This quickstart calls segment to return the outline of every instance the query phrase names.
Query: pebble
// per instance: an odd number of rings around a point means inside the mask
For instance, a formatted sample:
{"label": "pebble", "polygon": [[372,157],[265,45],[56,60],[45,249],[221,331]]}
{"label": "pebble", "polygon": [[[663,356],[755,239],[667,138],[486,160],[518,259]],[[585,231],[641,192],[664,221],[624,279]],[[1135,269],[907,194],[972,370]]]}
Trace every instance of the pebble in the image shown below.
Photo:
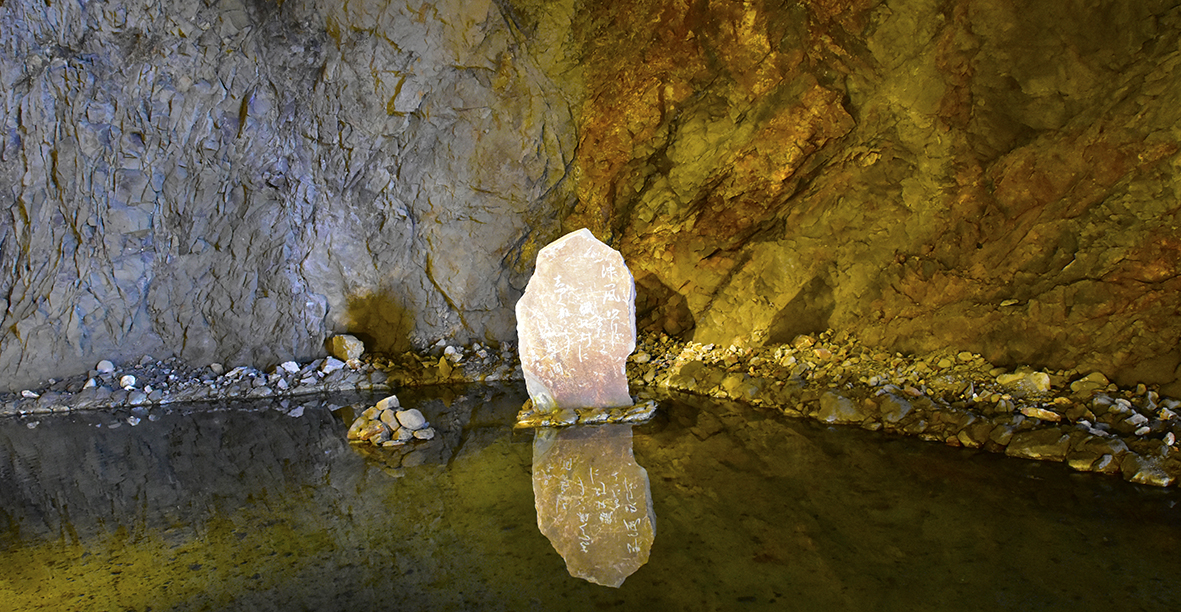
{"label": "pebble", "polygon": [[134,387],[137,381],[135,376],[131,375],[125,375],[120,378],[119,383],[120,386],[125,389],[130,389]]}
{"label": "pebble", "polygon": [[107,360],[102,360],[96,364],[95,369],[98,373],[103,374],[107,374],[115,372],[115,366],[111,361]]}
{"label": "pebble", "polygon": [[858,404],[849,399],[832,392],[826,392],[820,397],[820,410],[816,416],[820,420],[829,423],[861,423],[867,416]]}
{"label": "pebble", "polygon": [[1036,418],[1044,421],[1057,422],[1061,421],[1062,416],[1055,412],[1043,408],[1032,406],[1023,406],[1020,410],[1022,415],[1032,418]]}
{"label": "pebble", "polygon": [[328,357],[323,362],[319,370],[325,374],[330,374],[342,369],[345,365],[344,362],[334,357]]}
{"label": "pebble", "polygon": [[395,413],[398,422],[404,427],[412,431],[425,427],[427,422],[425,418],[419,410],[411,408],[407,410],[400,410]]}

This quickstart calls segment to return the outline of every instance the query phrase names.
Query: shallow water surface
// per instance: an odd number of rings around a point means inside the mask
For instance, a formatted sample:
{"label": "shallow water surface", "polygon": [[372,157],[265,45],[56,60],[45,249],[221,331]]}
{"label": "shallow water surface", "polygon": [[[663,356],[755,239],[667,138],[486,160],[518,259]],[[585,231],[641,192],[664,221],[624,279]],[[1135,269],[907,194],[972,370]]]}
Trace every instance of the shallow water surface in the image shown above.
{"label": "shallow water surface", "polygon": [[420,408],[440,434],[434,441],[400,451],[348,446],[344,434],[355,396],[293,403],[194,408],[156,408],[146,413],[82,413],[51,418],[0,420],[0,600],[8,610],[567,610],[1173,610],[1180,599],[1181,509],[1177,490],[1146,489],[1106,477],[1072,474],[1063,465],[1029,462],[845,428],[830,429],[737,405],[693,398],[663,399],[657,419],[634,430],[634,454],[650,475],[657,530],[649,561],[616,590],[575,579],[537,527],[531,480],[532,432],[512,432],[510,423],[525,397],[523,386],[444,388],[400,395],[404,406]]}

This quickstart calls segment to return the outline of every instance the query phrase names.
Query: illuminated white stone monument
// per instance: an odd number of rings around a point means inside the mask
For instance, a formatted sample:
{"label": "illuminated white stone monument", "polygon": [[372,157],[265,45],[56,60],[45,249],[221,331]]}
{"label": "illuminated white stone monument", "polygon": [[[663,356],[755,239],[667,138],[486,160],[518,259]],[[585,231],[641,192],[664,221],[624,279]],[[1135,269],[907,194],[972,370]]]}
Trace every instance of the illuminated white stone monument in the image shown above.
{"label": "illuminated white stone monument", "polygon": [[562,409],[597,408],[628,406],[632,405],[625,369],[626,360],[635,347],[634,280],[620,253],[598,240],[585,228],[566,235],[543,248],[538,254],[535,271],[516,307],[519,348],[525,381],[535,409],[546,412]]}
{"label": "illuminated white stone monument", "polygon": [[[583,229],[564,236],[539,251],[535,271],[516,309],[520,356],[531,403],[518,417],[518,426],[633,421],[651,417],[655,402],[632,406],[625,369],[626,360],[635,347],[634,280],[621,255]],[[656,530],[647,473],[633,458],[631,425],[600,425],[558,429],[540,427],[534,440],[533,483],[539,528],[566,562],[570,575],[615,588],[647,561]]]}

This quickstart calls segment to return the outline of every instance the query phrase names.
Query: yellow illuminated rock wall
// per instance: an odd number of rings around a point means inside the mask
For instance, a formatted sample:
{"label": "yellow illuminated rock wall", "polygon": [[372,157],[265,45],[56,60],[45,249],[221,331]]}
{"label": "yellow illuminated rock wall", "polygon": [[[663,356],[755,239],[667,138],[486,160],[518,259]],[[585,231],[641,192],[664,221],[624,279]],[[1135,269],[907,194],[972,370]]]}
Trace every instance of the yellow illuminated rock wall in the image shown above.
{"label": "yellow illuminated rock wall", "polygon": [[574,30],[583,51],[587,93],[579,123],[578,206],[566,226],[587,225],[615,241],[637,274],[641,328],[679,333],[707,343],[788,341],[796,334],[831,328],[850,330],[872,344],[905,352],[956,347],[980,352],[994,363],[1101,369],[1119,379],[1166,383],[1177,378],[1181,282],[1178,278],[1181,108],[1181,14],[1168,2],[1030,3],[1004,2],[649,2],[586,4]]}

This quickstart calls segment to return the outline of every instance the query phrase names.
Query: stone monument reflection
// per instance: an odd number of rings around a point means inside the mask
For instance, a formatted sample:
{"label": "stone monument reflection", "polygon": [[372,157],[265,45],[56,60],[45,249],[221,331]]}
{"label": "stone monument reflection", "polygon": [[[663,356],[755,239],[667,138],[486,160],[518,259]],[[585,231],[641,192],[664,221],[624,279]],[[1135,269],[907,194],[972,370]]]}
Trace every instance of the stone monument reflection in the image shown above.
{"label": "stone monument reflection", "polygon": [[566,562],[570,575],[615,588],[647,561],[656,530],[647,472],[633,460],[631,425],[607,423],[639,422],[651,416],[656,404],[632,406],[625,369],[626,360],[635,347],[634,280],[621,255],[583,229],[564,236],[539,251],[535,271],[516,307],[520,357],[530,400],[518,416],[518,427],[536,427],[533,458],[533,484],[539,528]]}
{"label": "stone monument reflection", "polygon": [[619,587],[627,577],[648,561],[650,549],[655,536],[655,517],[651,502],[649,480],[646,470],[635,462],[632,450],[632,425],[603,425],[559,429],[547,428],[539,429],[534,441],[533,458],[533,485],[539,528],[566,562],[569,574],[604,586]]}

